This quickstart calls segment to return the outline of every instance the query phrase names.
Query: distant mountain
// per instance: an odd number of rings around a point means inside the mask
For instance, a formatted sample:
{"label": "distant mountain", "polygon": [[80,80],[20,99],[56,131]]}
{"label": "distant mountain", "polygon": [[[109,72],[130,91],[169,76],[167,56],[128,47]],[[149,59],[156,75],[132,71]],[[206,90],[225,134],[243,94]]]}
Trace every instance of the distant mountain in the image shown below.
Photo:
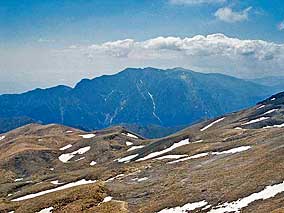
{"label": "distant mountain", "polygon": [[[251,106],[275,92],[275,88],[220,74],[205,74],[179,68],[163,70],[152,68],[139,69],[129,68],[114,75],[106,75],[92,79],[83,79],[73,88],[63,86],[59,86],[47,89],[37,89],[22,94],[12,95],[0,95],[0,119],[13,119],[22,117],[45,124],[52,123],[62,124],[87,130],[99,129],[123,123],[136,126],[146,127],[152,125],[162,128],[168,128],[186,125],[202,120],[214,117]],[[13,129],[13,125],[9,125],[9,129]],[[9,130],[1,128],[1,132]],[[158,136],[162,136],[160,132]]]}
{"label": "distant mountain", "polygon": [[277,92],[283,91],[284,89],[284,76],[270,76],[268,77],[259,78],[253,79],[249,79],[248,81],[256,83],[261,85],[273,87],[275,88]]}

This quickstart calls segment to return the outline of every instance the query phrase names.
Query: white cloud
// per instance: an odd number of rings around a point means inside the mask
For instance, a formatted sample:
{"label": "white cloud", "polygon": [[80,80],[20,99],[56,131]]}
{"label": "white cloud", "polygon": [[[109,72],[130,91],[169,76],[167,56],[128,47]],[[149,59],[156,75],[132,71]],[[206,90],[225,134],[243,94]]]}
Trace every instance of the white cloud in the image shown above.
{"label": "white cloud", "polygon": [[261,40],[245,40],[226,36],[222,34],[214,34],[206,36],[200,35],[182,38],[180,37],[156,37],[151,39],[139,41],[130,39],[111,41],[100,44],[89,45],[77,44],[73,47],[69,45],[65,48],[54,49],[54,47],[38,45],[40,46],[27,48],[23,47],[0,49],[0,69],[3,70],[0,74],[0,91],[13,92],[23,91],[37,87],[45,87],[53,85],[64,84],[72,85],[79,80],[83,78],[91,78],[105,74],[113,74],[127,67],[156,67],[161,68],[182,67],[202,72],[217,72],[240,77],[251,78],[275,75],[284,75],[284,43],[279,44]]}
{"label": "white cloud", "polygon": [[224,3],[228,0],[170,0],[168,1],[172,4],[183,5],[193,5],[208,4],[217,4]]}
{"label": "white cloud", "polygon": [[130,52],[133,47],[134,49],[134,40],[130,39],[127,39],[123,40],[118,40],[116,41],[103,43],[102,45],[92,45],[88,48],[98,51],[102,52],[106,52],[111,55],[114,56],[119,57],[123,57],[127,56]]}
{"label": "white cloud", "polygon": [[284,29],[284,19],[283,21],[279,23],[277,27],[279,31],[283,31]]}
{"label": "white cloud", "polygon": [[212,34],[207,36],[199,35],[191,37],[158,37],[142,41],[138,41],[131,39],[112,41],[100,44],[96,44],[85,47],[78,51],[91,61],[96,65],[99,63],[103,66],[108,66],[117,71],[121,67],[144,67],[151,66],[165,68],[174,67],[178,66],[192,69],[197,71],[210,72],[219,72],[240,77],[250,77],[270,75],[282,73],[284,76],[284,44],[279,44],[261,40],[245,40],[229,37],[222,34]]}
{"label": "white cloud", "polygon": [[206,35],[208,36],[199,35],[192,37],[187,37],[183,38],[177,37],[159,37],[143,41],[135,41],[131,39],[120,40],[111,42],[107,42],[100,45],[96,44],[87,48],[88,53],[93,55],[96,54],[105,54],[114,57],[141,58],[150,58],[154,59],[154,57],[162,58],[172,53],[171,55],[180,54],[184,56],[196,56],[200,57],[217,56],[224,56],[232,58],[241,57],[249,57],[259,61],[271,60],[284,55],[284,44],[279,44],[258,40],[243,40],[236,38],[231,38],[221,34]]}
{"label": "white cloud", "polygon": [[249,7],[241,11],[234,11],[229,7],[224,7],[217,10],[214,15],[220,20],[226,22],[232,23],[237,22],[241,22],[247,20],[248,20],[248,16],[250,11],[252,8],[253,7]]}

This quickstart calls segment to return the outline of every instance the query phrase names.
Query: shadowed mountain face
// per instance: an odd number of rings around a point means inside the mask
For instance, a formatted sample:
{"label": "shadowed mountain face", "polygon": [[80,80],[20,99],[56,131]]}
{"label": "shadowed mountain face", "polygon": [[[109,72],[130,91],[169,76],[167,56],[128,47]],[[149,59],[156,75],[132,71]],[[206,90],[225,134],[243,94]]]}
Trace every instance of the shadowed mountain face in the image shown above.
{"label": "shadowed mountain face", "polygon": [[[44,90],[38,89],[23,94],[15,95],[4,95],[0,96],[0,119],[10,119],[17,123],[26,123],[28,119],[45,124],[52,123],[57,123],[71,126],[87,130],[100,129],[110,126],[124,123],[130,125],[146,127],[150,125],[165,127],[174,127],[186,125],[200,120],[214,117],[229,112],[235,111],[250,106],[263,99],[274,92],[274,88],[219,74],[204,74],[178,68],[169,70],[161,70],[152,68],[138,69],[129,68],[117,74],[108,76],[103,76],[90,80],[85,79],[78,83],[74,89],[64,86],[60,86]],[[11,129],[18,126],[11,123]],[[7,129],[0,129],[3,133]]]}
{"label": "shadowed mountain face", "polygon": [[0,212],[8,212],[12,211],[24,213],[38,212],[44,209],[49,209],[53,212],[94,212],[103,213],[116,212],[125,213],[129,212],[138,213],[206,212],[213,213],[242,212],[254,213],[283,212],[284,204],[284,151],[283,147],[284,135],[284,93],[279,93],[259,103],[255,106],[244,110],[228,114],[190,126],[176,133],[163,138],[148,140],[119,126],[97,131],[88,132],[65,126],[52,124],[46,125],[30,124],[0,135]]}

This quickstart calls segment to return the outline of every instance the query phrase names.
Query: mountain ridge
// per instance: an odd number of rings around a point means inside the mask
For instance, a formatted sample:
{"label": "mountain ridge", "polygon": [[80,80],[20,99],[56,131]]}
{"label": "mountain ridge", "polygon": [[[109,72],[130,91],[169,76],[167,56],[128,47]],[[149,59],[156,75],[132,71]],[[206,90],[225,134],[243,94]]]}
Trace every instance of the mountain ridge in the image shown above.
{"label": "mountain ridge", "polygon": [[[214,74],[210,73],[206,74],[178,68],[164,70],[152,68],[128,68],[114,75],[103,75],[99,77],[91,79],[83,79],[72,88],[63,85],[46,89],[37,89],[22,94],[10,95],[12,94],[0,95],[0,118],[5,118],[26,117],[35,121],[46,124],[51,123],[57,123],[89,130],[99,129],[114,125],[118,125],[123,123],[145,127],[149,125],[156,125],[168,128],[186,125],[205,119],[211,118],[225,113],[242,109],[250,106],[272,94],[274,89],[269,87],[260,85],[242,80],[234,77],[221,74]],[[18,123],[26,123],[26,121],[22,121]]]}

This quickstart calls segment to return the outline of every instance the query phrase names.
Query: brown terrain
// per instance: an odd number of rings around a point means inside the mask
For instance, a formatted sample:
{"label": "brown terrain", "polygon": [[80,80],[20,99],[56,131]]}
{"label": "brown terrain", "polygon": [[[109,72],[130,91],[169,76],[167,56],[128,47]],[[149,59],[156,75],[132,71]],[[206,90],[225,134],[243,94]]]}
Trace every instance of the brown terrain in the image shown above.
{"label": "brown terrain", "polygon": [[34,212],[122,212],[138,213],[157,212],[165,213],[176,212],[250,212],[265,213],[270,212],[279,213],[284,211],[284,124],[284,95],[280,93],[258,104],[254,107],[200,123],[164,138],[148,140],[121,127],[114,127],[89,133],[77,129],[53,124],[49,125],[30,124],[0,135],[0,212],[21,212],[25,213]]}

